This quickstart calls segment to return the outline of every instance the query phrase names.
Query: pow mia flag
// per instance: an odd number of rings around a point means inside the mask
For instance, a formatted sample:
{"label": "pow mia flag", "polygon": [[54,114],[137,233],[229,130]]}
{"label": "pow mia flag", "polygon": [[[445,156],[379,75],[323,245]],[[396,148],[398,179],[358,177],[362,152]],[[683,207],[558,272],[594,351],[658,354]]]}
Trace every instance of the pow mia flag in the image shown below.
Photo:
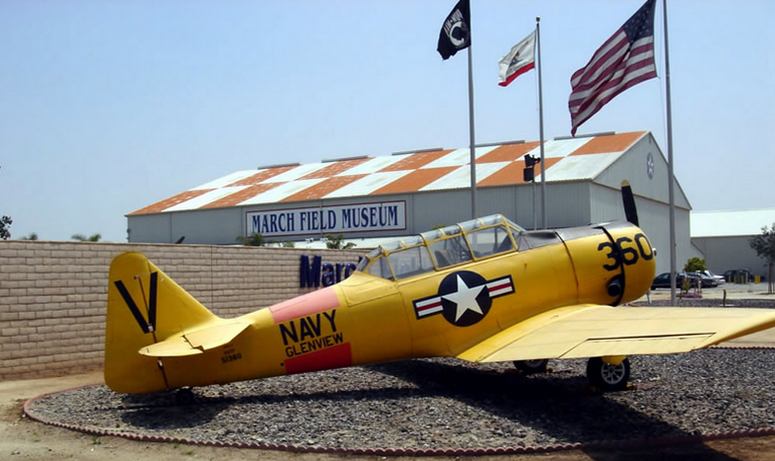
{"label": "pow mia flag", "polygon": [[437,50],[443,59],[445,60],[454,55],[460,50],[464,49],[470,46],[470,17],[469,0],[460,0],[446,18],[441,29],[438,42]]}

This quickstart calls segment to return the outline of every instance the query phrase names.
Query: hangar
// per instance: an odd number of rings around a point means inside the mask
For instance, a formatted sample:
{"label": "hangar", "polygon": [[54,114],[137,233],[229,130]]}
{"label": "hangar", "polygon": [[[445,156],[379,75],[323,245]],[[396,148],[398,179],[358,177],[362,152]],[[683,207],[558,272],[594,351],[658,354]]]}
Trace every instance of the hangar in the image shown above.
{"label": "hangar", "polygon": [[[368,156],[333,159],[314,163],[271,165],[231,173],[127,214],[129,242],[172,243],[184,237],[186,243],[235,244],[239,238],[259,233],[268,241],[310,241],[331,234],[341,234],[348,239],[381,238],[415,234],[433,228],[470,219],[469,147],[454,149],[426,149],[373,157]],[[650,132],[641,131],[560,138],[545,141],[547,227],[568,227],[598,222],[625,219],[619,190],[622,180],[628,180],[633,187],[641,225],[662,257],[658,258],[658,271],[669,271],[668,168],[664,156]],[[525,154],[540,156],[539,142],[511,141],[476,146],[477,214],[482,216],[499,212],[528,229],[540,222],[540,169],[536,170],[536,183],[524,182]],[[677,257],[679,265],[690,257],[700,255],[689,239],[690,202],[676,181],[675,186]]]}
{"label": "hangar", "polygon": [[775,209],[753,209],[749,210],[726,210],[695,212],[691,212],[691,237],[693,245],[699,249],[705,256],[706,264],[711,271],[721,274],[728,270],[745,269],[752,273],[763,277],[767,275],[767,264],[750,246],[749,241],[754,237],[761,234],[763,227],[775,225]]}

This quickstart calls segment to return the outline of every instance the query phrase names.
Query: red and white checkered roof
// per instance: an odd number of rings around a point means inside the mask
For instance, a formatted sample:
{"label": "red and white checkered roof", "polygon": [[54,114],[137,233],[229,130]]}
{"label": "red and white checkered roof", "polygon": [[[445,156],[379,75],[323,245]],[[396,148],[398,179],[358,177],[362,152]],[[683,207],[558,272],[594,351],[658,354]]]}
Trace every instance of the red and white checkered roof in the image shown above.
{"label": "red and white checkered roof", "polygon": [[[238,171],[183,192],[130,213],[135,215],[277,203],[299,202],[342,197],[372,196],[467,188],[470,182],[469,147],[451,150],[446,149],[386,156],[356,158],[297,165],[280,166]],[[544,145],[546,182],[593,179],[647,133],[643,131],[546,141]],[[523,184],[524,154],[539,155],[539,142],[526,142],[479,147],[475,148],[477,188]],[[540,180],[540,169],[536,169],[536,180]]]}

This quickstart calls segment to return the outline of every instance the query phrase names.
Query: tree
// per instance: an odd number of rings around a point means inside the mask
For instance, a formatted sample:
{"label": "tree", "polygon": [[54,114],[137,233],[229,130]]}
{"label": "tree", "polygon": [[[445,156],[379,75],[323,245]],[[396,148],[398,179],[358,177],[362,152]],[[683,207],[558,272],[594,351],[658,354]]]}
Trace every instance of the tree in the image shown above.
{"label": "tree", "polygon": [[8,240],[11,236],[10,231],[10,227],[12,223],[12,219],[8,216],[2,216],[0,219],[0,239],[4,240]]}
{"label": "tree", "polygon": [[264,246],[265,242],[262,235],[259,233],[254,233],[248,236],[239,236],[236,240],[243,245],[250,246]]}
{"label": "tree", "polygon": [[684,267],[684,272],[690,272],[703,271],[707,269],[706,263],[703,258],[693,257],[688,259]]}
{"label": "tree", "polygon": [[749,244],[757,253],[758,256],[766,261],[768,266],[768,272],[767,276],[768,284],[768,294],[773,294],[773,269],[775,265],[775,223],[773,223],[771,227],[764,226],[762,229],[762,233],[750,239]]}
{"label": "tree", "polygon": [[36,241],[39,239],[38,235],[34,232],[33,232],[28,235],[21,238],[21,240],[25,240]]}
{"label": "tree", "polygon": [[83,242],[99,242],[101,238],[101,234],[97,233],[93,234],[88,237],[82,234],[72,234],[71,239]]}
{"label": "tree", "polygon": [[330,249],[348,249],[353,247],[356,245],[352,242],[344,243],[344,237],[341,233],[337,235],[329,234],[325,235],[326,243],[326,247]]}

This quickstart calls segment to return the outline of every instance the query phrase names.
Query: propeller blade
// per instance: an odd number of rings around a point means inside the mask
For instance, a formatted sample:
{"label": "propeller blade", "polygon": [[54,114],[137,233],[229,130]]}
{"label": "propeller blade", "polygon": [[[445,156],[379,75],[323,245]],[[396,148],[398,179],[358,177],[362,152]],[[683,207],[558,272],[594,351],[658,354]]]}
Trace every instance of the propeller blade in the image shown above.
{"label": "propeller blade", "polygon": [[633,194],[632,189],[628,181],[624,180],[621,185],[622,200],[626,218],[629,222],[637,226],[639,225],[638,220],[637,211]]}

